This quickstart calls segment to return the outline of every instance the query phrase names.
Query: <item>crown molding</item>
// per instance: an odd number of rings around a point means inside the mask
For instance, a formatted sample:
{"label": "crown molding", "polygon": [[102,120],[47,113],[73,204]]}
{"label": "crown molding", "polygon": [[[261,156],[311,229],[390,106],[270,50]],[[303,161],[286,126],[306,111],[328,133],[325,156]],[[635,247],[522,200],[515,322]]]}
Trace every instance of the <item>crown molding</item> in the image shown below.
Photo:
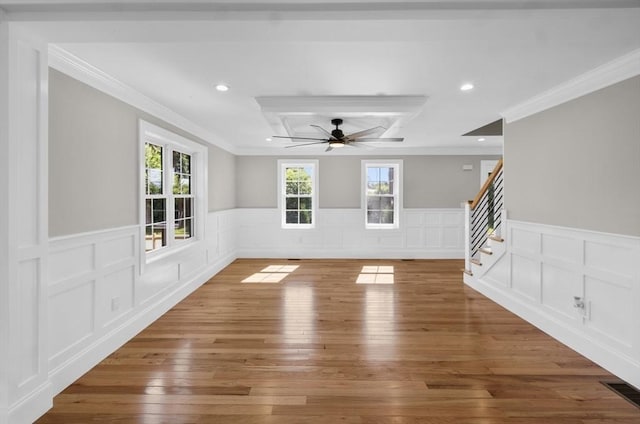
{"label": "crown molding", "polygon": [[235,154],[234,147],[212,132],[203,128],[176,112],[148,97],[67,51],[58,46],[49,44],[49,66],[76,79],[125,103],[146,112],[211,144]]}
{"label": "crown molding", "polygon": [[562,84],[540,94],[501,113],[508,124],[585,95],[640,74],[640,48],[576,77]]}

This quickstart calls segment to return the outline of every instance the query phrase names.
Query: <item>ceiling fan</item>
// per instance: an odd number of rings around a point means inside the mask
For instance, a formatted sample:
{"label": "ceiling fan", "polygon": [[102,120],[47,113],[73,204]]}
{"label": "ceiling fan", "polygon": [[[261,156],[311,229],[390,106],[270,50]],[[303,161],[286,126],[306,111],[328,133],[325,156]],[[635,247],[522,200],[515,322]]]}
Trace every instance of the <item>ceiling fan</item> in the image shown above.
{"label": "ceiling fan", "polygon": [[386,128],[379,126],[347,135],[338,127],[344,122],[339,118],[331,119],[331,124],[336,127],[330,132],[320,126],[311,124],[311,126],[318,129],[324,134],[324,138],[286,136],[272,136],[275,138],[285,138],[295,140],[309,140],[314,141],[301,144],[286,146],[288,148],[319,144],[328,144],[326,151],[330,151],[336,148],[340,148],[346,145],[356,146],[355,143],[366,142],[402,142],[405,138],[389,138],[367,137],[383,130]]}

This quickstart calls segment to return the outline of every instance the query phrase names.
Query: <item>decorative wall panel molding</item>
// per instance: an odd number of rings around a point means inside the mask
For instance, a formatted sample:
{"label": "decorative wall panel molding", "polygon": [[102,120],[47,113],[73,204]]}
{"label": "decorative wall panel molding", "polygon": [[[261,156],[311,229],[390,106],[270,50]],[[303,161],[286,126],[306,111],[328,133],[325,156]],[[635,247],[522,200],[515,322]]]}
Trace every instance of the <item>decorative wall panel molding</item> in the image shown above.
{"label": "decorative wall panel molding", "polygon": [[402,212],[400,229],[365,229],[364,212],[360,209],[319,209],[316,229],[282,229],[279,209],[236,209],[238,257],[309,258],[410,258],[417,259],[440,258],[462,258],[464,254],[463,238],[464,224],[464,213],[462,209],[406,209]]}
{"label": "decorative wall panel molding", "polygon": [[640,269],[637,262],[640,257],[640,238],[507,220],[506,233],[507,251],[498,264],[480,278],[465,275],[465,282],[488,297],[537,326],[559,340],[635,386],[640,387],[640,318]]}
{"label": "decorative wall panel molding", "polygon": [[49,365],[52,373],[97,339],[105,335],[109,328],[117,324],[116,316],[122,319],[133,310],[135,277],[137,266],[137,255],[139,239],[137,225],[108,231],[97,232],[53,239],[50,241],[49,294]]}
{"label": "decorative wall panel molding", "polygon": [[52,405],[47,369],[46,309],[47,305],[46,271],[48,266],[48,91],[47,45],[19,24],[0,19],[0,135],[0,198],[0,238],[2,245],[0,249],[0,422],[32,422]]}
{"label": "decorative wall panel molding", "polygon": [[131,226],[52,239],[49,244],[50,263],[48,280],[49,295],[48,299],[49,375],[54,394],[59,392],[217,273],[236,258],[234,211],[208,213],[206,220],[205,238],[159,260],[145,264],[142,275],[139,268],[142,258],[139,226]]}

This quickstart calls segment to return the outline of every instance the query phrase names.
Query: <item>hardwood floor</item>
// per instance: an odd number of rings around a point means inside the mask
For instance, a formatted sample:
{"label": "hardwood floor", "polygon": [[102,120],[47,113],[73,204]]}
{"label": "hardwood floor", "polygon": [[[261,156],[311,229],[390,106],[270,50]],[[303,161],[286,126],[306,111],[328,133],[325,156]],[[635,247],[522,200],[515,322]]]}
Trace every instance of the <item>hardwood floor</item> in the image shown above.
{"label": "hardwood floor", "polygon": [[460,260],[411,261],[331,260],[238,260],[56,397],[53,408],[38,423],[220,423],[467,424],[569,424],[640,423],[640,410],[601,385],[600,380],[619,380],[596,365],[462,284]]}

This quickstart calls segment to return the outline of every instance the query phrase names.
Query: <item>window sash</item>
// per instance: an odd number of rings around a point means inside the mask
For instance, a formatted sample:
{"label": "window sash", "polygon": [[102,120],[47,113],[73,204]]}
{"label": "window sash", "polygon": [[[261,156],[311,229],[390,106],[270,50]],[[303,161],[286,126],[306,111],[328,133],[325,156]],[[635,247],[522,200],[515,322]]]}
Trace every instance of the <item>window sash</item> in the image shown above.
{"label": "window sash", "polygon": [[365,228],[371,228],[390,229],[399,227],[400,193],[400,180],[401,176],[400,171],[401,167],[399,162],[395,163],[369,162],[363,161],[363,204],[365,224]]}
{"label": "window sash", "polygon": [[317,199],[317,161],[291,162],[282,159],[279,163],[279,203],[281,211],[282,228],[297,228],[301,229],[314,228],[316,221]]}
{"label": "window sash", "polygon": [[[187,153],[168,143],[158,143],[154,141],[145,140],[145,197],[144,248],[146,254],[151,254],[186,242],[194,238],[195,220],[195,203],[193,170],[194,166],[192,153]],[[159,193],[150,193],[149,170],[153,170],[161,176]],[[161,162],[150,169],[150,161],[147,155],[150,150],[147,146],[154,146],[160,149]],[[185,202],[187,198],[189,202],[188,208]],[[179,161],[176,169],[176,157]],[[156,206],[163,204],[162,208]]]}

